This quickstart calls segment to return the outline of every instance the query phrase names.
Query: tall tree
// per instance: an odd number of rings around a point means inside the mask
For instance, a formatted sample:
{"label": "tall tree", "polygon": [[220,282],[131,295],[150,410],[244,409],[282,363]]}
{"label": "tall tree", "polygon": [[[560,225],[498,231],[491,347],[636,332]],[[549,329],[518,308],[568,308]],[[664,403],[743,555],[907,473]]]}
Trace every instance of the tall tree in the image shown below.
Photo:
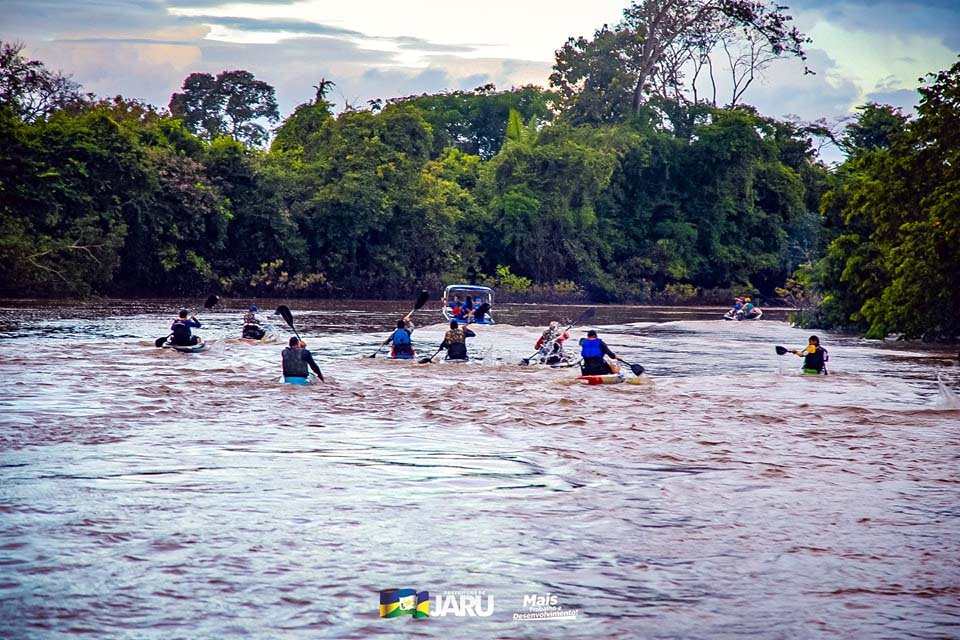
{"label": "tall tree", "polygon": [[[785,7],[769,0],[643,0],[631,3],[623,12],[623,19],[612,30],[605,25],[594,33],[594,39],[572,38],[557,52],[551,84],[559,89],[568,107],[576,113],[579,101],[585,99],[588,113],[596,107],[594,94],[604,94],[604,101],[610,106],[601,111],[599,121],[616,118],[628,103],[633,113],[638,113],[647,95],[656,89],[655,74],[668,69],[672,74],[667,84],[680,82],[679,71],[690,59],[703,64],[705,52],[738,30],[746,37],[765,44],[766,51],[776,56],[791,55],[806,59],[803,45],[809,40],[790,24],[792,18],[784,13]],[[746,59],[758,64],[763,56]]]}
{"label": "tall tree", "polygon": [[49,71],[41,61],[27,59],[23,54],[24,45],[18,42],[12,43],[0,41],[0,106],[8,106],[17,117],[30,121],[48,116],[55,110],[70,106],[75,106],[83,101],[79,93],[80,86],[69,77],[58,71]]}
{"label": "tall tree", "polygon": [[274,88],[265,82],[256,79],[248,70],[221,71],[215,78],[208,73],[192,73],[184,80],[182,93],[173,93],[168,107],[174,116],[182,119],[191,131],[209,141],[224,134],[252,145],[260,145],[268,139],[269,132],[258,120],[263,119],[272,124],[280,120]]}

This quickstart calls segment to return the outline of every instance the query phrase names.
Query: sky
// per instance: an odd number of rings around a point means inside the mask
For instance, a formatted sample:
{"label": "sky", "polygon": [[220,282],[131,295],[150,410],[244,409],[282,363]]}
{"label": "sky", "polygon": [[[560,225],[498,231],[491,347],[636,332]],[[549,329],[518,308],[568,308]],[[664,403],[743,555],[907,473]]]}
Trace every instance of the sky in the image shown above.
{"label": "sky", "polygon": [[[29,56],[72,75],[86,90],[105,97],[119,94],[165,107],[190,72],[246,69],[275,87],[282,117],[314,96],[314,87],[322,77],[337,84],[328,96],[340,110],[347,104],[362,108],[371,99],[474,88],[492,81],[500,90],[532,83],[547,87],[555,50],[571,36],[589,36],[602,25],[617,23],[627,0],[488,0],[468,3],[433,0],[257,0],[226,2],[219,0],[0,0],[0,40],[24,42]],[[909,110],[917,102],[918,77],[953,65],[960,50],[960,0],[785,0],[797,26],[812,38],[807,64],[817,75],[804,75],[800,61],[777,61],[743,99],[773,117],[796,116],[806,120],[841,118],[868,100],[896,105]]]}

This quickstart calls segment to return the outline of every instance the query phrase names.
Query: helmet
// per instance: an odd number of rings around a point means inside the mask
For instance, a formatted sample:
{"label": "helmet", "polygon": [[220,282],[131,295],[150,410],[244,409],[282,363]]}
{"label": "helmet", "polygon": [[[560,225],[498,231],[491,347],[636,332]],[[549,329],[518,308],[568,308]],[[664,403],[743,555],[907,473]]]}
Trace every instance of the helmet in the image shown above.
{"label": "helmet", "polygon": [[258,310],[257,306],[255,305],[251,305],[249,309],[250,312],[257,312]]}
{"label": "helmet", "polygon": [[746,297],[745,300],[745,302],[751,302],[751,298],[750,297]]}
{"label": "helmet", "polygon": [[558,329],[560,324],[556,321],[551,321],[549,324],[549,328],[552,330]]}

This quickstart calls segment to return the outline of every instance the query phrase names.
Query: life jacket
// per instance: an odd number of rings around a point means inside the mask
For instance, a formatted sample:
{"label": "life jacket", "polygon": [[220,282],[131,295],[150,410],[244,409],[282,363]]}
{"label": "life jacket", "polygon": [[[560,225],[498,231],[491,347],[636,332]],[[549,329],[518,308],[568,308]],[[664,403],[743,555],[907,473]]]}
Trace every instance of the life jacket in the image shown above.
{"label": "life jacket", "polygon": [[581,355],[584,359],[593,358],[603,358],[603,351],[601,345],[602,341],[598,338],[586,338],[581,344],[582,349],[581,351]]}
{"label": "life jacket", "polygon": [[187,324],[187,320],[178,318],[172,322],[171,329],[174,344],[189,344],[192,336],[190,327]]}
{"label": "life jacket", "polygon": [[304,356],[303,350],[299,348],[287,347],[282,352],[282,361],[283,375],[291,377],[308,377],[308,366]]}
{"label": "life jacket", "polygon": [[459,328],[455,330],[451,329],[446,332],[445,337],[445,342],[447,346],[447,359],[467,359],[467,350],[465,342],[466,338],[463,331]]}
{"label": "life jacket", "polygon": [[256,317],[255,313],[250,312],[245,314],[243,318],[243,323],[246,325],[259,325],[259,322]]}
{"label": "life jacket", "polygon": [[815,370],[819,372],[823,370],[825,364],[828,360],[828,354],[827,350],[817,344],[814,351],[809,353],[805,354],[804,359],[803,368],[808,369]]}
{"label": "life jacket", "polygon": [[390,354],[395,357],[400,356],[411,356],[415,353],[412,347],[410,332],[404,328],[397,328],[392,335],[392,342],[393,346]]}
{"label": "life jacket", "polygon": [[462,303],[455,301],[450,303],[449,302],[449,307],[453,316],[459,316],[461,313]]}

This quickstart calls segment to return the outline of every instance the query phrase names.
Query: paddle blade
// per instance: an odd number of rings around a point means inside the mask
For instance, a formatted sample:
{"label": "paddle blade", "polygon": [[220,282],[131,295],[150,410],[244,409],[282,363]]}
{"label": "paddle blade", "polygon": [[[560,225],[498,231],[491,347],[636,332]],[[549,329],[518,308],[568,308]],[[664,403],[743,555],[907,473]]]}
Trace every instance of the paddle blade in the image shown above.
{"label": "paddle blade", "polygon": [[779,346],[779,345],[775,347],[776,353],[779,355],[784,355],[790,352],[785,347]]}
{"label": "paddle blade", "polygon": [[279,305],[276,311],[276,315],[280,315],[286,323],[288,325],[293,329],[293,317],[291,312],[289,308],[285,305]]}
{"label": "paddle blade", "polygon": [[631,364],[630,367],[631,370],[635,376],[641,376],[645,371],[644,367],[638,364]]}
{"label": "paddle blade", "polygon": [[419,365],[420,364],[425,364],[433,361],[431,357],[423,357],[418,360]]}
{"label": "paddle blade", "polygon": [[216,295],[210,295],[206,300],[204,304],[204,309],[209,309],[216,305],[220,301],[220,297]]}
{"label": "paddle blade", "polygon": [[162,336],[164,337],[157,338],[154,343],[157,348],[161,348],[167,340],[169,336]]}
{"label": "paddle blade", "polygon": [[417,310],[423,307],[429,299],[429,294],[427,290],[423,290],[420,294],[414,306],[414,310]]}

